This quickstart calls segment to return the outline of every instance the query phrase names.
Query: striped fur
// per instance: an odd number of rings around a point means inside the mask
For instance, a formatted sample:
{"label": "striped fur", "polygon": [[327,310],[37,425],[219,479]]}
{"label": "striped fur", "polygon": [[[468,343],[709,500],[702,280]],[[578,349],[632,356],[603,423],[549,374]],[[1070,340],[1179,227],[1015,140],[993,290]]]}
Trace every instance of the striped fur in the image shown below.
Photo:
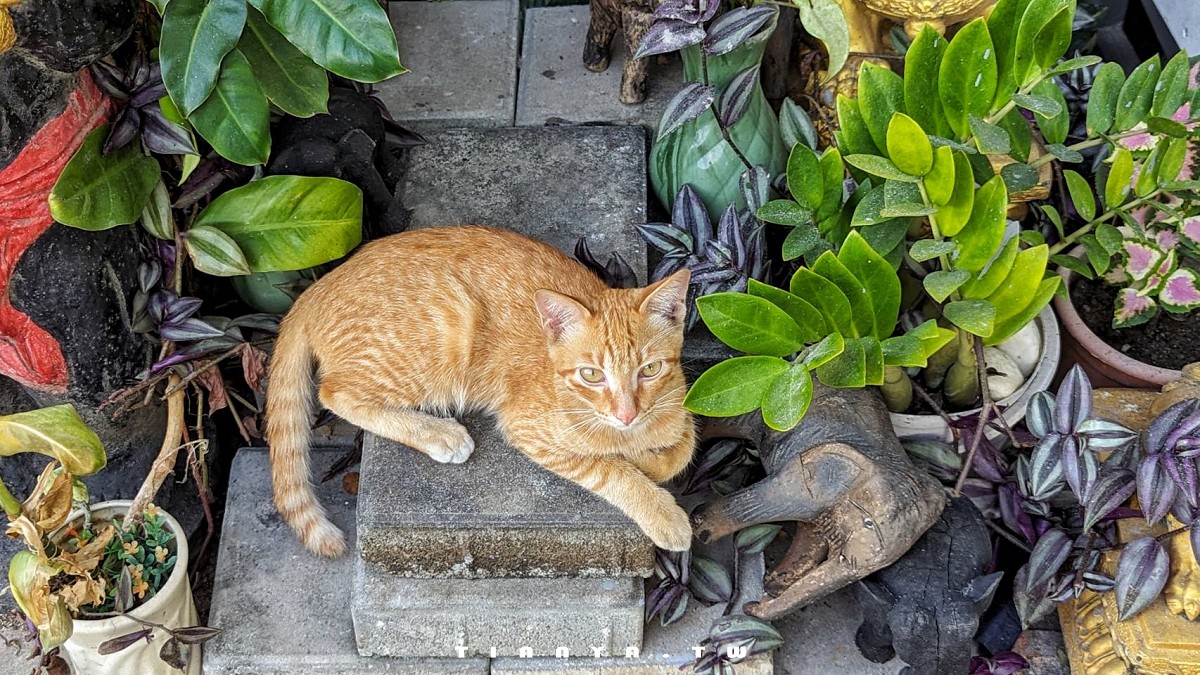
{"label": "striped fur", "polygon": [[270,366],[266,432],[271,451],[275,504],[306,547],[316,555],[337,556],[346,549],[342,533],[328,520],[311,487],[308,459],[314,364],[319,400],[327,409],[365,430],[398,441],[441,462],[466,462],[475,446],[465,429],[449,415],[468,410],[493,412],[508,441],[538,464],[600,495],[631,517],[660,548],[686,550],[692,538],[688,516],[659,484],[680,473],[691,460],[695,437],[693,419],[681,406],[687,388],[679,362],[688,274],[686,270],[646,288],[614,290],[557,249],[507,231],[465,226],[408,231],[367,244],[350,260],[314,284],[297,301],[283,321]]}

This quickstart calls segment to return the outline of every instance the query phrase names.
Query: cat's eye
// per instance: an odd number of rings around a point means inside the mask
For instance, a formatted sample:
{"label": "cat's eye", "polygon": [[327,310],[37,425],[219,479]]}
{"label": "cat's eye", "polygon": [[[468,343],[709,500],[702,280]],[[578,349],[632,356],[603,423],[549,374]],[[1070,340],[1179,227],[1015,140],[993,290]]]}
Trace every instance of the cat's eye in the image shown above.
{"label": "cat's eye", "polygon": [[592,384],[598,384],[604,381],[605,377],[602,371],[595,368],[586,367],[578,369],[578,375],[585,383]]}
{"label": "cat's eye", "polygon": [[640,371],[640,376],[644,378],[651,378],[655,377],[661,373],[663,368],[663,361],[655,361],[643,366]]}

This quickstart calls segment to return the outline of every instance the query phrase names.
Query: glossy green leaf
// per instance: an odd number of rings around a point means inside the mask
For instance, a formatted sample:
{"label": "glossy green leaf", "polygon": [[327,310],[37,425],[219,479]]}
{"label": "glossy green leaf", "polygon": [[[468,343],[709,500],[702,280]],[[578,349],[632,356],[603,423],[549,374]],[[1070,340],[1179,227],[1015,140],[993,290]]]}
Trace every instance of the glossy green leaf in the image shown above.
{"label": "glossy green leaf", "polygon": [[953,263],[956,268],[978,273],[997,252],[1002,244],[1007,221],[1008,193],[1001,177],[996,177],[980,187],[976,194],[971,215],[967,223],[954,238],[959,247],[959,252]]}
{"label": "glossy green leaf", "polygon": [[976,19],[963,26],[950,42],[942,61],[939,73],[938,90],[944,112],[951,128],[960,139],[970,134],[969,115],[973,114],[981,118],[986,117],[996,91],[997,81],[997,68],[993,45],[984,19]]}
{"label": "glossy green leaf", "polygon": [[991,335],[994,329],[994,325],[996,309],[993,304],[985,300],[971,299],[952,302],[943,307],[943,314],[947,320],[969,333],[983,337]]}
{"label": "glossy green leaf", "polygon": [[1007,155],[1011,149],[1011,140],[1007,131],[1002,127],[988,123],[975,115],[969,115],[968,121],[971,131],[974,136],[976,145],[980,153],[987,154],[996,154]]}
{"label": "glossy green leaf", "polygon": [[798,11],[800,21],[806,32],[821,41],[828,54],[828,63],[826,79],[832,79],[843,67],[849,55],[850,43],[850,29],[841,6],[834,0],[800,0],[794,4]]}
{"label": "glossy green leaf", "polygon": [[906,114],[898,112],[893,114],[888,128],[886,141],[889,155],[897,167],[906,174],[919,177],[928,173],[932,166],[933,158],[932,146],[925,132],[919,124]]}
{"label": "glossy green leaf", "polygon": [[822,250],[828,246],[818,229],[810,224],[801,224],[796,226],[789,232],[782,245],[781,253],[785,260],[794,260]]}
{"label": "glossy green leaf", "polygon": [[1083,246],[1085,254],[1089,262],[1098,275],[1102,275],[1106,273],[1110,265],[1112,254],[1107,251],[1104,246],[1100,244],[1096,237],[1092,234],[1088,234],[1079,238],[1077,242]]}
{"label": "glossy green leaf", "polygon": [[958,334],[955,329],[938,327],[936,320],[930,319],[910,331],[905,335],[912,335],[917,337],[921,340],[922,348],[927,358],[933,355],[956,338]]}
{"label": "glossy green leaf", "polygon": [[871,188],[864,193],[861,199],[855,207],[851,222],[851,227],[863,227],[878,224],[889,220],[880,213],[885,206],[885,190],[883,186]]}
{"label": "glossy green leaf", "polygon": [[1068,48],[1071,35],[1071,23],[1074,13],[1074,3],[1061,0],[1032,0],[1020,18],[1014,48],[1014,69],[1015,85],[1024,86],[1042,70],[1048,70]]}
{"label": "glossy green leaf", "polygon": [[193,226],[212,226],[230,236],[244,253],[252,272],[286,271],[304,269],[335,260],[345,255],[360,243],[362,230],[362,194],[354,184],[333,178],[292,176],[270,176],[229,191],[216,198],[198,217]]}
{"label": "glossy green leaf", "polygon": [[1124,240],[1124,236],[1117,227],[1112,224],[1107,222],[1097,224],[1095,231],[1095,235],[1098,242],[1108,253],[1114,255],[1121,251]]}
{"label": "glossy green leaf", "polygon": [[783,357],[799,351],[805,341],[805,333],[787,313],[767,299],[750,294],[731,292],[723,292],[702,296],[696,300],[696,305],[705,324],[715,336],[730,347],[749,354]]}
{"label": "glossy green leaf", "polygon": [[1009,194],[1015,195],[1032,189],[1039,184],[1040,176],[1036,168],[1021,162],[1013,162],[1004,165],[1000,173],[1001,178]]}
{"label": "glossy green leaf", "polygon": [[991,263],[984,272],[961,287],[961,296],[967,298],[984,299],[993,293],[1007,277],[1012,268],[1019,250],[1019,242],[1017,238],[1011,238],[998,255]]}
{"label": "glossy green leaf", "polygon": [[185,246],[195,268],[204,273],[216,276],[237,276],[250,274],[251,270],[241,249],[233,239],[221,231],[211,226],[191,227],[184,235]]}
{"label": "glossy green leaf", "polygon": [[37,453],[54,459],[75,477],[93,475],[107,464],[105,450],[99,438],[69,403],[8,415],[0,416],[0,456],[7,457],[22,453]]}
{"label": "glossy green leaf", "polygon": [[1049,78],[1038,83],[1032,90],[1035,96],[1046,101],[1053,101],[1060,111],[1054,115],[1046,115],[1041,112],[1035,111],[1034,118],[1047,143],[1056,144],[1064,143],[1067,138],[1070,126],[1070,113],[1064,97],[1054,78]]}
{"label": "glossy green leaf", "polygon": [[766,299],[789,315],[800,329],[802,342],[809,343],[817,341],[831,329],[823,316],[818,310],[805,300],[784,290],[758,281],[754,279],[749,279],[747,289],[750,295]]}
{"label": "glossy green leaf", "polygon": [[837,285],[807,268],[799,268],[791,279],[789,289],[791,293],[809,302],[820,311],[825,318],[828,326],[845,335],[853,335],[853,322],[850,302]]}
{"label": "glossy green leaf", "polygon": [[876,148],[885,151],[881,153],[886,157],[888,127],[895,112],[904,112],[904,83],[900,76],[884,67],[865,60],[860,70],[858,85],[859,106],[862,117]]}
{"label": "glossy green leaf", "polygon": [[1134,165],[1131,153],[1123,147],[1119,147],[1113,152],[1105,189],[1105,203],[1107,208],[1111,209],[1123,204],[1131,190],[1131,183]]}
{"label": "glossy green leaf", "polygon": [[1028,5],[1030,0],[998,0],[986,20],[989,33],[992,39],[997,58],[997,87],[992,104],[992,109],[999,109],[1008,103],[1017,88],[1014,71],[1014,62],[1017,32],[1021,18]]}
{"label": "glossy green leaf", "polygon": [[822,154],[819,160],[822,175],[823,197],[815,218],[819,221],[823,221],[836,215],[841,208],[843,201],[845,170],[840,153],[836,148],[830,147]]}
{"label": "glossy green leaf", "polygon": [[289,115],[301,118],[327,112],[328,78],[324,69],[297,49],[275,30],[257,10],[250,9],[238,48],[249,62],[259,82],[270,101]]}
{"label": "glossy green leaf", "polygon": [[953,151],[949,146],[940,146],[933,152],[933,160],[930,171],[923,177],[923,184],[929,201],[934,205],[940,207],[948,203],[952,196],[955,184],[955,165]]}
{"label": "glossy green leaf", "polygon": [[1188,137],[1188,129],[1184,124],[1169,119],[1158,117],[1151,117],[1145,120],[1147,131],[1154,134],[1165,136],[1175,139],[1181,139]]}
{"label": "glossy green leaf", "polygon": [[845,341],[841,333],[833,332],[814,345],[806,352],[802,361],[810,369],[814,369],[830,361],[844,351]]}
{"label": "glossy green leaf", "polygon": [[1009,137],[1011,146],[1009,155],[1018,161],[1025,162],[1029,160],[1033,139],[1030,124],[1019,110],[1014,109],[1009,111],[997,124],[1006,131]]}
{"label": "glossy green leaf", "polygon": [[1033,299],[1045,274],[1049,253],[1048,246],[1042,245],[1018,251],[1011,270],[997,289],[986,298],[997,308],[997,319],[1001,322],[1020,313]]}
{"label": "glossy green leaf", "polygon": [[1189,56],[1186,51],[1179,51],[1163,68],[1157,83],[1150,110],[1150,114],[1155,117],[1168,118],[1175,114],[1185,101],[1191,100],[1188,85],[1191,66]]}
{"label": "glossy green leaf", "polygon": [[1095,216],[1095,200],[1089,182],[1075,171],[1065,169],[1063,173],[1072,202],[1076,210],[1085,221],[1091,221]]}
{"label": "glossy green leaf", "polygon": [[842,94],[837,95],[837,111],[839,127],[838,135],[839,141],[839,148],[844,155],[855,154],[882,154],[873,139],[862,115],[858,99],[849,98]]}
{"label": "glossy green leaf", "polygon": [[930,239],[922,239],[913,243],[909,250],[909,255],[917,262],[923,262],[937,258],[943,255],[948,255],[957,250],[957,245],[952,241],[947,240],[937,241]]}
{"label": "glossy green leaf", "polygon": [[405,72],[399,61],[395,32],[383,8],[374,0],[250,0],[250,4],[260,10],[271,24],[302,52],[329,71],[346,78],[362,82],[377,82]]}
{"label": "glossy green leaf", "polygon": [[860,283],[873,309],[874,319],[872,334],[878,338],[888,337],[894,331],[898,317],[901,294],[900,280],[884,258],[857,232],[851,232],[843,243],[842,247],[838,254],[839,261]]}
{"label": "glossy green leaf", "polygon": [[927,357],[921,339],[917,336],[910,333],[900,336],[891,337],[880,341],[884,364],[886,366],[911,367],[925,367],[927,363]]}
{"label": "glossy green leaf", "polygon": [[160,59],[163,82],[173,101],[185,115],[189,115],[207,99],[216,85],[224,58],[237,44],[247,18],[246,0],[174,0],[165,9],[162,24]]}
{"label": "glossy green leaf", "polygon": [[794,198],[803,206],[807,207],[812,211],[816,211],[821,205],[824,198],[824,189],[822,172],[818,158],[813,150],[802,144],[797,144],[792,147],[787,164],[787,181],[789,190]]}
{"label": "glossy green leaf", "polygon": [[100,152],[108,132],[108,126],[101,126],[88,135],[62,171],[48,197],[50,214],[57,222],[85,230],[96,231],[134,222],[140,217],[152,191],[159,180],[160,171],[157,161],[143,154],[138,143],[130,143],[103,156]]}
{"label": "glossy green leaf", "polygon": [[941,303],[962,285],[971,277],[971,273],[963,269],[954,270],[937,270],[926,275],[922,282],[926,291],[935,302]]}
{"label": "glossy green leaf", "polygon": [[846,162],[855,167],[872,175],[885,179],[906,182],[915,182],[918,178],[908,174],[901,170],[890,160],[885,157],[876,155],[855,154],[845,157]]}
{"label": "glossy green leaf", "polygon": [[863,341],[859,339],[845,339],[843,352],[814,370],[819,380],[827,386],[849,388],[867,386],[867,373],[866,354]]}
{"label": "glossy green leaf", "polygon": [[813,220],[813,215],[812,211],[789,199],[777,199],[769,202],[760,207],[755,214],[758,219],[770,223],[793,226],[811,224]]}
{"label": "glossy green leaf", "polygon": [[1163,154],[1158,173],[1158,182],[1160,186],[1164,186],[1178,179],[1187,159],[1189,141],[1185,139],[1170,139],[1167,143],[1167,147]]}
{"label": "glossy green leaf", "polygon": [[948,44],[947,40],[926,24],[905,53],[904,78],[905,108],[908,115],[914,119],[926,132],[941,135],[949,135],[950,129],[943,112],[938,90],[938,80],[941,62]]}
{"label": "glossy green leaf", "polygon": [[143,210],[139,221],[145,230],[158,239],[174,241],[175,237],[175,227],[172,215],[170,201],[165,184],[160,179],[154,186]]}
{"label": "glossy green leaf", "polygon": [[885,368],[883,351],[880,341],[873,336],[865,336],[858,339],[862,345],[864,356],[864,376],[867,385],[878,386],[884,384],[884,372]]}
{"label": "glossy green leaf", "polygon": [[936,207],[913,203],[905,203],[894,206],[887,206],[881,211],[881,215],[886,218],[907,218],[927,216],[935,214],[937,211]]}
{"label": "glossy green leaf", "polygon": [[808,369],[802,362],[793,362],[788,369],[775,379],[768,389],[762,401],[762,414],[767,426],[777,431],[788,431],[797,425],[804,416],[811,402],[813,393],[813,382]]}
{"label": "glossy green leaf", "polygon": [[[1043,96],[1034,94],[1017,94],[1013,96],[1013,101],[1020,107],[1031,112],[1035,112],[1047,117],[1052,117],[1058,115],[1063,111],[1063,107],[1057,100]],[[1043,81],[1054,81],[1051,79]]]}
{"label": "glossy green leaf", "polygon": [[860,280],[850,272],[832,251],[823,252],[811,267],[812,271],[834,284],[848,300],[851,310],[852,336],[861,336],[873,334],[875,323],[872,299]]}
{"label": "glossy green leaf", "polygon": [[239,50],[235,49],[227,55],[215,88],[208,98],[192,114],[189,119],[198,133],[208,141],[219,154],[233,162],[245,165],[265,164],[269,157],[271,144],[269,124],[269,108],[266,97],[248,62]]}
{"label": "glossy green leaf", "polygon": [[1116,103],[1113,133],[1129,130],[1148,116],[1152,105],[1156,86],[1160,73],[1160,60],[1157,54],[1133,70],[1122,86]]}
{"label": "glossy green leaf", "polygon": [[1003,342],[1011,337],[1033,320],[1049,303],[1053,298],[1061,283],[1061,278],[1055,275],[1041,281],[1030,302],[1018,312],[1004,317],[998,320],[991,336],[984,339],[985,346],[994,346]]}
{"label": "glossy green leaf", "polygon": [[960,152],[954,152],[954,186],[950,200],[941,207],[935,217],[940,233],[944,236],[954,236],[965,226],[971,215],[974,206],[975,196],[975,189],[974,176],[967,156]]}
{"label": "glossy green leaf", "polygon": [[781,358],[766,356],[742,356],[723,361],[706,370],[692,385],[684,401],[684,407],[695,413],[712,417],[728,417],[748,413],[760,407],[766,393],[774,381],[789,368],[789,363]]}
{"label": "glossy green leaf", "polygon": [[1089,134],[1100,134],[1107,133],[1114,123],[1118,99],[1126,79],[1124,71],[1118,63],[1108,62],[1099,67],[1089,94],[1086,116],[1086,127]]}
{"label": "glossy green leaf", "polygon": [[872,248],[881,255],[888,259],[893,269],[897,268],[898,264],[894,261],[893,254],[903,256],[903,249],[900,245],[903,241],[908,228],[908,219],[896,219],[885,221],[876,225],[864,227],[860,229],[862,236]]}
{"label": "glossy green leaf", "polygon": [[1094,279],[1095,275],[1087,263],[1080,259],[1068,254],[1057,254],[1050,257],[1050,262],[1052,262],[1060,268],[1064,268],[1087,279]]}

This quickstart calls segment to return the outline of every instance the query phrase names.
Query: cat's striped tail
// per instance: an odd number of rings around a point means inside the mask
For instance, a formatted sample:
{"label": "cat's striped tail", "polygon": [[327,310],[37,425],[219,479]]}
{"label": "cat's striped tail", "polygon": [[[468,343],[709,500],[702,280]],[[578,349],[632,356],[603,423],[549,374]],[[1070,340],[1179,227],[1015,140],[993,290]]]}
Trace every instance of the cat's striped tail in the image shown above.
{"label": "cat's striped tail", "polygon": [[309,454],[312,399],[312,360],[303,324],[290,323],[285,319],[281,327],[270,363],[266,407],[266,435],[269,446],[273,480],[274,501],[281,515],[309,551],[322,556],[337,557],[346,550],[345,537],[339,528],[330,522],[325,511],[318,501],[310,479]]}

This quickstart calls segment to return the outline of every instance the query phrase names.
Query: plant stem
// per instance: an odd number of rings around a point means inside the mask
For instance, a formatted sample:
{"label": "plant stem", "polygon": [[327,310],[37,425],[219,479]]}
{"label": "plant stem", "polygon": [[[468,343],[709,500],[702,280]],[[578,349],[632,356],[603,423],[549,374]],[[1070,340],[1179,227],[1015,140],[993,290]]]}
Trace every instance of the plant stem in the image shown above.
{"label": "plant stem", "polygon": [[980,415],[973,438],[963,465],[955,484],[954,491],[955,495],[961,495],[963,485],[972,467],[974,458],[980,446],[985,432],[988,419],[993,407],[987,380],[987,367],[985,363],[982,338],[973,335],[976,366],[982,400]]}
{"label": "plant stem", "polygon": [[[179,443],[184,431],[184,414],[185,392],[180,388],[167,397],[167,423],[162,445],[149,473],[139,489],[126,514],[123,524],[126,531],[130,531],[134,526],[141,522],[144,511],[152,501],[166,479],[173,472],[176,456],[181,447]],[[175,385],[182,379],[173,372],[168,381],[168,388]]]}
{"label": "plant stem", "polygon": [[[753,166],[733,141],[728,129],[723,123],[717,109],[716,104],[717,97],[714,96],[713,101],[709,104],[709,108],[725,141],[743,164],[747,170],[753,169]],[[701,48],[700,51],[703,82],[705,86],[711,86],[709,75],[707,54]]]}
{"label": "plant stem", "polygon": [[1145,204],[1163,193],[1163,188],[1158,188],[1150,193],[1120,206],[1115,207],[1087,223],[1055,245],[1049,251],[1050,255],[1058,254],[1075,243],[1078,239],[1094,230],[1096,226],[1110,219],[1121,212],[1130,210]]}
{"label": "plant stem", "polygon": [[996,533],[1014,545],[1023,550],[1027,553],[1031,553],[1031,548],[1012,533],[1002,527],[990,519],[985,519],[985,524]]}
{"label": "plant stem", "polygon": [[205,362],[179,380],[178,384],[169,385],[163,395],[164,399],[169,396],[182,389],[194,379],[209,369],[217,365],[223,360],[240,352],[246,347],[248,343],[240,343],[240,344]]}
{"label": "plant stem", "polygon": [[953,425],[954,421],[944,409],[943,407],[938,404],[928,392],[913,379],[910,379],[915,393],[933,409],[935,413],[941,417],[951,432],[955,445],[959,443],[959,436],[958,429]]}

